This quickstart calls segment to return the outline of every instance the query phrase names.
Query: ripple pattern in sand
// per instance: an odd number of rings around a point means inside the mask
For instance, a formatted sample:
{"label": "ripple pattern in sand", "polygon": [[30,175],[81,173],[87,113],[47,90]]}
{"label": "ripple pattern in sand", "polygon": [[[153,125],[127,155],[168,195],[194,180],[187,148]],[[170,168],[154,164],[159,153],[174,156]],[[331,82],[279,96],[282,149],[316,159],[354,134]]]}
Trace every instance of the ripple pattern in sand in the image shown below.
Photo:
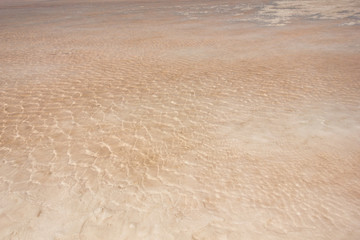
{"label": "ripple pattern in sand", "polygon": [[[89,4],[80,3],[73,5],[61,3],[53,8],[32,6],[27,14],[20,7],[8,11],[29,16],[34,23],[20,27],[21,20],[4,19],[3,24],[0,75],[1,124],[0,129],[0,184],[1,195],[0,236],[4,239],[305,239],[355,239],[359,236],[360,210],[359,195],[360,93],[357,44],[359,39],[351,27],[323,29],[322,25],[291,28],[273,31],[248,25],[233,32],[233,26],[220,27],[218,21],[204,20],[215,25],[211,28],[192,22],[174,23],[172,16],[177,16],[178,10],[189,5],[165,7],[154,4],[142,12],[150,19],[146,24],[140,20],[141,5]],[[159,27],[158,9],[168,13]],[[72,18],[61,18],[62,14],[80,12]],[[199,8],[220,9],[203,3]],[[226,4],[222,6],[223,11],[230,11]],[[223,29],[220,36],[213,29]],[[69,11],[56,11],[61,6]],[[43,13],[35,19],[35,11]],[[56,15],[46,15],[47,10]],[[92,16],[88,20],[82,14]]]}

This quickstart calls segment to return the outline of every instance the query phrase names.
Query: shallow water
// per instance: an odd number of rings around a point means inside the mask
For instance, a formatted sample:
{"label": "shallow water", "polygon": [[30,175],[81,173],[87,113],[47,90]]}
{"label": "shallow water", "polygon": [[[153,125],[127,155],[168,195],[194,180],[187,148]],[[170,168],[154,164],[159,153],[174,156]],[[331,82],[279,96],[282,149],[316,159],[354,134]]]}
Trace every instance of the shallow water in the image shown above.
{"label": "shallow water", "polygon": [[359,4],[354,1],[158,1],[151,2],[95,1],[1,1],[0,6],[0,101],[1,105],[0,148],[0,239],[307,239],[360,239],[360,59]]}

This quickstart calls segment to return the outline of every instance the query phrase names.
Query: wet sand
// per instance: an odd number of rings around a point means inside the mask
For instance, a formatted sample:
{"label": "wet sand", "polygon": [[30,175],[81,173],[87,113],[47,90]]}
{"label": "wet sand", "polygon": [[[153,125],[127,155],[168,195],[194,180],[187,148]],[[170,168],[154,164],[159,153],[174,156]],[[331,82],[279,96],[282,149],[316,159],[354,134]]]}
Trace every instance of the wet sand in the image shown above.
{"label": "wet sand", "polygon": [[360,7],[357,1],[82,1],[8,1],[0,1],[0,161],[0,239],[108,239],[204,239],[360,239]]}

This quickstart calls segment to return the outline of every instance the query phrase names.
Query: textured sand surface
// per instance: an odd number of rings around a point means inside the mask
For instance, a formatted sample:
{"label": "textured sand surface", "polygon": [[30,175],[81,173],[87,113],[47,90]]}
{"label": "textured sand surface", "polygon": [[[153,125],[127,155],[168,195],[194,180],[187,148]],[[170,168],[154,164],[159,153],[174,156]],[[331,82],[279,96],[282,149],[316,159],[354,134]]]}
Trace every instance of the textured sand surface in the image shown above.
{"label": "textured sand surface", "polygon": [[18,1],[3,0],[0,6],[0,239],[35,239],[80,240],[164,239],[168,240],[253,239],[360,239],[360,6],[357,0],[321,1],[104,1]]}

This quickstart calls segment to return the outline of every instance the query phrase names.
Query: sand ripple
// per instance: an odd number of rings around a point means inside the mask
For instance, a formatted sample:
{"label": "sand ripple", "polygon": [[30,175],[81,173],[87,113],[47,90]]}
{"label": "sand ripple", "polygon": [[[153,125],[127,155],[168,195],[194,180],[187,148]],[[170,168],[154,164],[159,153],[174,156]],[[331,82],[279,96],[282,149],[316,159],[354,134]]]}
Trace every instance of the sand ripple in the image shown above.
{"label": "sand ripple", "polygon": [[266,1],[256,4],[252,1],[192,2],[121,2],[27,1],[1,1],[0,6],[0,59],[0,159],[0,239],[307,239],[358,239],[360,235],[360,164],[360,91],[358,5],[355,1],[282,1]]}

